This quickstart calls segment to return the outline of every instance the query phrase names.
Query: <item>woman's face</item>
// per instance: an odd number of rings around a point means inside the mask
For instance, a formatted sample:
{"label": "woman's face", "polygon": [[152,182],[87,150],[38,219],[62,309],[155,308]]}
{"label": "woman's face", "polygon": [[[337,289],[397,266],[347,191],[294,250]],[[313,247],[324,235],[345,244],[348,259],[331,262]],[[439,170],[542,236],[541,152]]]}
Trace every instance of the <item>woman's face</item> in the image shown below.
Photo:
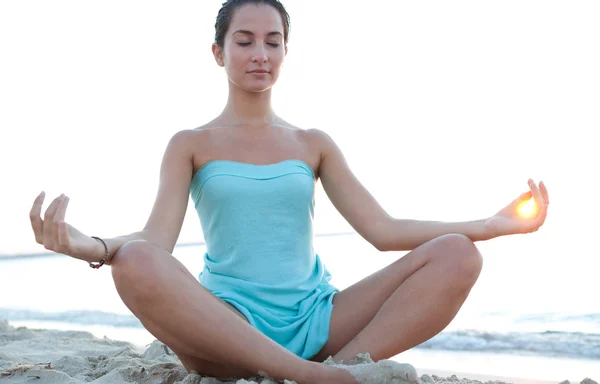
{"label": "woman's face", "polygon": [[226,33],[223,48],[213,43],[213,53],[218,64],[224,67],[230,81],[242,89],[252,92],[261,92],[271,88],[277,79],[287,51],[284,40],[282,19],[278,11],[269,5],[259,4],[247,4],[235,10],[229,29]]}

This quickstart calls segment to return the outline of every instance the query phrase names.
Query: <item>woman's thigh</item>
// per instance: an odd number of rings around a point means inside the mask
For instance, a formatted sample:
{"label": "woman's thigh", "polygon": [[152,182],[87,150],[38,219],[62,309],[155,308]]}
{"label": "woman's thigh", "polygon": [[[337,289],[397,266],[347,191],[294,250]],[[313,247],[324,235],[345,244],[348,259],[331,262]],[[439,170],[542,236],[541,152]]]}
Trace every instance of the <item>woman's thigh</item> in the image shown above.
{"label": "woman's thigh", "polygon": [[330,355],[334,355],[338,352],[369,324],[386,301],[410,276],[423,267],[429,262],[440,258],[440,255],[448,259],[452,259],[449,251],[456,247],[460,254],[464,248],[472,248],[476,250],[471,241],[462,235],[445,235],[434,239],[416,248],[394,262],[335,295],[333,302],[334,306],[331,321],[329,340],[319,353],[312,358],[313,361],[322,361]]}
{"label": "woman's thigh", "polygon": [[[167,252],[148,243],[139,241],[125,244],[115,256],[112,265],[112,272],[118,292],[127,306],[140,320],[145,328],[174,352],[188,371],[192,370],[204,375],[223,377],[236,377],[248,373],[238,367],[230,366],[209,360],[210,352],[205,356],[193,355],[189,346],[190,340],[194,339],[194,331],[211,332],[210,330],[199,330],[195,315],[205,311],[213,311],[222,304],[232,313],[247,322],[246,317],[231,305],[227,303],[202,286],[199,282],[181,262]],[[223,319],[224,323],[229,321],[228,317]],[[179,312],[179,316],[171,315]],[[186,292],[185,296],[180,292]]]}
{"label": "woman's thigh", "polygon": [[[178,357],[187,371],[194,371],[202,375],[220,378],[249,378],[256,375],[251,372],[235,366],[230,366],[218,363],[179,352],[171,348]],[[223,304],[235,314],[245,321],[247,322],[246,317],[231,305],[221,300]]]}

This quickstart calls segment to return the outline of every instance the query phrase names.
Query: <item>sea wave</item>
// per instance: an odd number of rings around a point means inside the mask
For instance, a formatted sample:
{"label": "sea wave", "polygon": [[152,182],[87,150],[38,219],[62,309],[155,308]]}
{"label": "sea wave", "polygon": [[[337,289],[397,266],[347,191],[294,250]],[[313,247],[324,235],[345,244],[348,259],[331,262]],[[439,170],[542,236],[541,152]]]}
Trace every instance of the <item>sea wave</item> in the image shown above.
{"label": "sea wave", "polygon": [[442,332],[433,338],[421,344],[419,348],[435,349],[440,350],[495,352],[562,357],[600,359],[600,334],[594,334],[575,332],[548,331],[542,332],[518,332],[500,333],[470,330],[455,330],[446,332]]}
{"label": "sea wave", "polygon": [[[600,334],[577,332],[563,332],[550,330],[543,332],[509,332],[505,333],[469,330],[448,330],[442,332],[433,338],[421,344],[417,348],[440,350],[480,352],[492,352],[511,353],[523,355],[558,356],[574,358],[600,359]],[[56,312],[45,312],[22,309],[10,309],[0,308],[0,319],[11,321],[46,321],[68,323],[93,326],[97,325],[130,328],[143,328],[141,322],[132,315],[87,310]],[[597,320],[596,314],[583,314],[576,320],[587,319]],[[568,316],[573,320],[573,314]]]}

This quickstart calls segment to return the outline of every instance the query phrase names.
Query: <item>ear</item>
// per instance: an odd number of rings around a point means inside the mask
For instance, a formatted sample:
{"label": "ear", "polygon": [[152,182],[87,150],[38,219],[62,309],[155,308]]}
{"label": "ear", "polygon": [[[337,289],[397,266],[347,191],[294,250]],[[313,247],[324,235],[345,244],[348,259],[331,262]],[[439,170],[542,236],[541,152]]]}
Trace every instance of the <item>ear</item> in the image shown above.
{"label": "ear", "polygon": [[219,66],[224,67],[223,51],[219,45],[215,43],[213,43],[212,46],[212,50],[215,60]]}

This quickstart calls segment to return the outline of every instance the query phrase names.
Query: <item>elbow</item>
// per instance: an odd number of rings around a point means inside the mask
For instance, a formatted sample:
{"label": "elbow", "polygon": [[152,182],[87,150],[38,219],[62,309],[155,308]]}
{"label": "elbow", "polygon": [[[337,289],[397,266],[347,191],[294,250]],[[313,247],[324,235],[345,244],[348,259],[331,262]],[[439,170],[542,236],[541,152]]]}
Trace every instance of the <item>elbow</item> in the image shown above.
{"label": "elbow", "polygon": [[405,235],[406,229],[402,221],[393,218],[387,215],[385,218],[381,220],[375,225],[372,228],[370,239],[371,239],[370,243],[380,252],[400,251],[409,251],[413,249],[413,245]]}
{"label": "elbow", "polygon": [[146,229],[140,232],[142,233],[142,239],[143,239],[157,247],[167,251],[171,254],[173,253],[176,243],[176,239],[172,239],[167,236],[161,236],[160,232],[156,231],[153,231]]}
{"label": "elbow", "polygon": [[364,238],[370,243],[370,244],[380,252],[384,252],[388,250],[387,244],[383,240],[380,236],[375,236],[378,234],[374,234],[372,235]]}
{"label": "elbow", "polygon": [[384,252],[395,250],[397,239],[394,219],[387,214],[383,214],[378,217],[370,217],[364,220],[360,226],[354,226],[354,229],[370,244],[379,251]]}
{"label": "elbow", "polygon": [[392,250],[393,248],[391,242],[392,236],[390,236],[390,226],[388,220],[381,220],[378,224],[373,226],[372,231],[369,237],[369,241],[378,251],[385,252]]}
{"label": "elbow", "polygon": [[389,242],[385,242],[373,243],[373,244],[377,250],[381,252],[402,251],[410,251],[414,249],[414,248],[407,245],[396,242],[392,243],[388,241]]}
{"label": "elbow", "polygon": [[375,241],[371,243],[378,251],[383,252],[387,252],[392,250],[388,243],[381,240],[377,241]]}
{"label": "elbow", "polygon": [[382,252],[386,252],[390,250],[388,247],[383,246],[375,245],[375,247],[378,251]]}

